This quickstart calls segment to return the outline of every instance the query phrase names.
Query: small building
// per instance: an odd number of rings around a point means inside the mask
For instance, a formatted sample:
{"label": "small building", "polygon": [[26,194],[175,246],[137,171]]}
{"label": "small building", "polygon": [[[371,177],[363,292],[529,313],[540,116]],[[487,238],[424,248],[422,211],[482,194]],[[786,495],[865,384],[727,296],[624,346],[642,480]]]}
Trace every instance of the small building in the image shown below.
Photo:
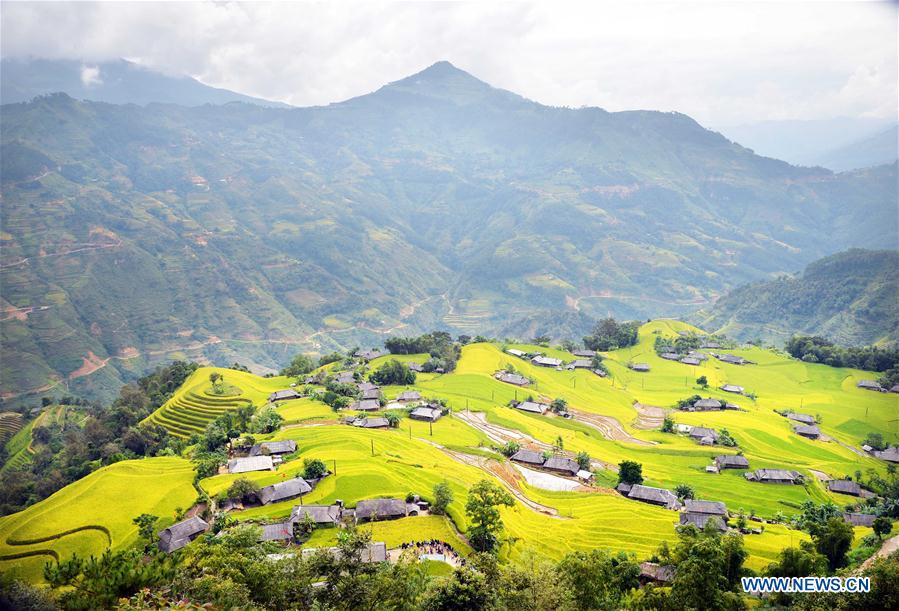
{"label": "small building", "polygon": [[727,516],[727,510],[726,506],[723,502],[702,500],[688,499],[684,501],[684,508],[685,512],[692,513],[704,514],[722,516]]}
{"label": "small building", "polygon": [[720,471],[718,466],[716,465],[707,465],[705,468],[705,472],[709,473],[718,474]]}
{"label": "small building", "polygon": [[495,374],[495,378],[499,381],[518,386],[526,386],[531,383],[529,379],[521,375],[507,372],[506,371]]}
{"label": "small building", "polygon": [[862,489],[858,483],[850,480],[831,480],[828,485],[828,489],[832,492],[855,496],[862,496]]}
{"label": "small building", "polygon": [[438,407],[425,406],[416,408],[409,415],[410,419],[432,422],[436,422],[442,415],[442,409]]}
{"label": "small building", "polygon": [[271,456],[263,455],[258,456],[235,458],[229,460],[227,466],[228,472],[232,474],[268,470],[273,470],[274,466],[273,461]]}
{"label": "small building", "polygon": [[726,384],[720,387],[720,389],[725,392],[733,393],[738,394],[743,394],[746,390],[741,386],[729,384]]}
{"label": "small building", "polygon": [[673,361],[677,361],[681,359],[681,355],[675,352],[666,352],[659,354],[660,358]]}
{"label": "small building", "polygon": [[542,466],[546,460],[541,452],[522,448],[510,457],[510,460],[524,464],[534,466]]}
{"label": "small building", "polygon": [[348,409],[358,411],[376,411],[381,409],[380,401],[377,399],[362,399],[354,403],[349,406]]}
{"label": "small building", "polygon": [[408,515],[418,515],[418,506],[413,504],[407,504],[404,499],[389,498],[387,499],[379,499],[363,500],[358,502],[355,509],[355,516],[357,521],[372,521],[384,519],[395,519],[405,517]]}
{"label": "small building", "polygon": [[343,384],[352,384],[356,382],[355,377],[353,372],[349,371],[344,371],[337,374],[335,378],[335,382]]}
{"label": "small building", "polygon": [[591,471],[582,469],[576,473],[576,477],[580,480],[586,483],[590,482],[594,479],[595,475]]}
{"label": "small building", "polygon": [[877,516],[872,514],[845,512],[842,514],[844,520],[854,526],[867,527],[871,527]]}
{"label": "small building", "polygon": [[874,456],[882,460],[894,463],[899,463],[899,446],[889,446],[886,450],[873,452]]}
{"label": "small building", "polygon": [[707,427],[694,426],[690,431],[689,435],[693,440],[701,443],[707,439],[709,442],[702,445],[710,445],[717,443],[718,435],[715,430]]}
{"label": "small building", "polygon": [[531,413],[540,414],[540,415],[544,414],[546,410],[546,406],[543,404],[537,403],[533,401],[522,401],[515,404],[514,407],[519,410]]}
{"label": "small building", "polygon": [[717,342],[713,341],[706,341],[701,344],[701,348],[706,349],[719,349],[721,348],[721,344]]}
{"label": "small building", "polygon": [[525,352],[517,349],[511,348],[507,349],[506,348],[506,352],[511,355],[519,358],[523,358],[527,355],[526,354]]}
{"label": "small building", "polygon": [[261,541],[288,541],[292,540],[294,536],[293,525],[291,521],[262,525],[262,532],[259,539]]}
{"label": "small building", "polygon": [[367,417],[365,418],[358,418],[353,422],[353,426],[367,429],[382,428],[389,428],[389,422],[387,418],[383,417]]}
{"label": "small building", "polygon": [[726,354],[721,354],[717,356],[718,360],[725,363],[739,365],[743,365],[748,362],[742,357]]}
{"label": "small building", "polygon": [[161,551],[168,553],[178,550],[185,546],[209,528],[209,524],[195,516],[174,524],[158,533],[159,539],[158,546]]}
{"label": "small building", "polygon": [[271,441],[259,443],[252,446],[249,451],[249,456],[253,457],[261,455],[275,455],[290,454],[296,452],[297,446],[295,440],[284,440],[282,441]]}
{"label": "small building", "polygon": [[589,369],[592,367],[592,363],[590,360],[582,359],[577,359],[567,365],[567,369],[571,370],[578,369]]}
{"label": "small building", "polygon": [[865,390],[882,391],[883,389],[881,385],[877,382],[873,380],[862,380],[857,383],[857,387]]}
{"label": "small building", "polygon": [[407,402],[418,401],[422,399],[421,394],[417,391],[404,391],[399,394],[396,399],[397,402]]}
{"label": "small building", "polygon": [[271,404],[272,403],[284,400],[300,399],[301,395],[292,389],[285,389],[283,390],[279,390],[274,392],[269,395],[268,400]]}
{"label": "small building", "polygon": [[576,476],[580,469],[579,464],[573,459],[565,457],[556,457],[554,456],[547,459],[542,465],[544,469],[564,473],[565,475]]}
{"label": "small building", "polygon": [[342,505],[338,504],[332,505],[299,505],[294,507],[289,518],[293,522],[300,522],[308,515],[317,526],[335,526],[341,521]]}
{"label": "small building", "polygon": [[648,583],[669,584],[674,580],[676,570],[674,566],[668,565],[662,565],[650,562],[642,562],[640,565],[640,571],[639,580],[642,586]]}
{"label": "small building", "polygon": [[626,497],[630,492],[634,485],[622,482],[617,485],[615,489],[620,493]]}
{"label": "small building", "polygon": [[357,384],[358,389],[363,392],[373,390],[378,390],[379,386],[369,381],[362,381]]}
{"label": "small building", "polygon": [[699,359],[692,357],[685,357],[679,360],[680,363],[693,366],[697,366],[701,365],[701,361]]}
{"label": "small building", "polygon": [[800,425],[794,427],[795,433],[806,438],[815,440],[819,438],[821,434],[819,427],[815,425]]}
{"label": "small building", "polygon": [[748,472],[743,475],[748,481],[755,481],[763,483],[784,484],[801,484],[803,481],[803,476],[795,471],[776,469],[759,469],[752,472]]}
{"label": "small building", "polygon": [[573,356],[584,358],[591,359],[597,355],[596,351],[585,349],[580,349],[572,352]]}
{"label": "small building", "polygon": [[675,494],[669,490],[651,487],[640,484],[635,484],[631,488],[627,495],[629,499],[635,500],[665,507],[669,509],[680,509],[681,503]]}
{"label": "small building", "polygon": [[[365,548],[361,550],[359,559],[363,563],[367,563],[386,562],[388,558],[386,544],[383,542],[375,542],[370,544]],[[322,549],[336,558],[339,558],[341,551],[336,547],[330,547],[328,548],[304,548],[302,551],[302,557],[307,558],[316,554]]]}
{"label": "small building", "polygon": [[650,372],[650,366],[645,363],[631,363],[627,366],[632,370],[638,372]]}
{"label": "small building", "polygon": [[685,512],[681,512],[679,518],[679,523],[681,526],[688,525],[692,525],[703,531],[708,523],[712,522],[718,530],[723,532],[727,530],[726,520],[724,516],[699,513]]}
{"label": "small building", "polygon": [[715,457],[716,466],[720,469],[749,469],[749,461],[745,456],[739,455],[720,455]]}
{"label": "small building", "polygon": [[380,350],[376,349],[372,349],[370,350],[357,350],[353,356],[366,361],[375,359],[385,355],[386,353]]}
{"label": "small building", "polygon": [[531,359],[531,363],[538,366],[545,367],[558,367],[562,365],[562,361],[560,359],[538,355]]}
{"label": "small building", "polygon": [[806,414],[791,412],[787,412],[785,415],[786,418],[808,425],[813,425],[817,422],[813,416]]}
{"label": "small building", "polygon": [[722,404],[719,400],[711,398],[707,398],[705,399],[701,399],[695,402],[692,406],[685,408],[685,411],[713,411],[722,409]]}
{"label": "small building", "polygon": [[890,393],[899,393],[899,384],[897,384],[892,387],[889,390]]}
{"label": "small building", "polygon": [[423,373],[424,371],[422,364],[415,362],[409,362],[405,363],[409,370],[418,373]]}
{"label": "small building", "polygon": [[380,388],[373,388],[361,391],[361,400],[380,400]]}
{"label": "small building", "polygon": [[312,491],[312,487],[303,479],[298,477],[293,479],[267,486],[262,488],[258,491],[257,496],[263,505],[295,498],[308,493]]}
{"label": "small building", "polygon": [[597,368],[592,370],[593,373],[598,376],[602,378],[604,378],[608,376],[607,372],[601,369]]}

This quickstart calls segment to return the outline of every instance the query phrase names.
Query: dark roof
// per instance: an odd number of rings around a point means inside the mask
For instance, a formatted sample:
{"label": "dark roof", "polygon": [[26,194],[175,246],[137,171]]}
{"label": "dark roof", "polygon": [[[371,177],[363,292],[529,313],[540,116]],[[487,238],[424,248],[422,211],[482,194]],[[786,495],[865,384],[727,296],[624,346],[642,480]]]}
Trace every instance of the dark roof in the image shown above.
{"label": "dark roof", "polygon": [[691,513],[698,513],[714,515],[726,515],[727,511],[726,506],[723,502],[688,499],[684,501],[685,507],[685,511]]}
{"label": "dark roof", "polygon": [[543,467],[550,470],[565,472],[575,476],[580,469],[578,464],[574,459],[563,457],[551,457],[544,462]]}
{"label": "dark roof", "polygon": [[641,571],[640,576],[641,578],[664,583],[668,583],[672,582],[675,576],[675,567],[668,565],[661,565],[650,562],[644,562],[640,564]]}
{"label": "dark roof", "polygon": [[889,392],[894,393],[899,393],[899,384],[897,384],[895,385],[889,389]]}
{"label": "dark roof", "polygon": [[808,437],[812,437],[816,438],[820,436],[821,432],[818,426],[812,425],[810,426],[806,425],[794,426],[794,430],[797,434]]}
{"label": "dark roof", "polygon": [[379,386],[375,384],[368,381],[362,381],[357,384],[357,388],[361,391],[367,391],[375,389],[379,389]]}
{"label": "dark roof", "polygon": [[828,485],[829,491],[857,496],[861,496],[861,488],[858,483],[850,480],[832,480]]}
{"label": "dark roof", "polygon": [[673,352],[666,352],[659,355],[663,359],[676,361],[680,359],[681,358],[680,354]]}
{"label": "dark roof", "polygon": [[309,492],[313,489],[303,478],[295,478],[289,480],[261,488],[257,495],[262,504],[267,504],[293,498]]}
{"label": "dark roof", "polygon": [[875,457],[891,462],[895,463],[899,462],[899,446],[891,446],[885,450],[881,451],[875,451],[874,453]]}
{"label": "dark roof", "polygon": [[847,522],[855,526],[864,526],[869,527],[873,525],[873,523],[877,516],[872,514],[855,513],[843,512],[843,519]]}
{"label": "dark roof", "polygon": [[297,447],[295,440],[284,440],[282,441],[274,441],[264,442],[252,446],[249,452],[249,456],[256,456],[266,454],[287,454],[295,452]]}
{"label": "dark roof", "polygon": [[346,371],[344,372],[339,372],[336,376],[335,381],[338,383],[355,383],[355,377],[353,373],[354,372]]}
{"label": "dark roof", "polygon": [[857,383],[857,385],[859,388],[880,390],[882,388],[880,384],[873,380],[862,380]]}
{"label": "dark roof", "polygon": [[407,504],[403,499],[377,499],[363,500],[358,502],[355,509],[355,514],[357,519],[362,520],[384,518],[402,517],[407,515]]}
{"label": "dark roof", "polygon": [[389,422],[387,418],[381,417],[368,417],[358,419],[353,422],[353,426],[364,428],[382,428],[389,427]]}
{"label": "dark roof", "polygon": [[579,350],[576,350],[571,353],[575,356],[591,358],[595,356],[596,352],[592,350],[583,349]]}
{"label": "dark roof", "polygon": [[363,399],[350,405],[349,409],[353,410],[362,411],[376,411],[382,408],[378,399]]}
{"label": "dark roof", "polygon": [[505,372],[501,372],[495,375],[496,379],[511,384],[521,386],[527,386],[530,382],[526,377],[516,374]]}
{"label": "dark roof", "polygon": [[744,474],[748,479],[761,482],[772,481],[788,481],[793,482],[801,480],[801,475],[795,471],[784,470],[780,469],[759,469],[755,471]]}
{"label": "dark roof", "polygon": [[410,418],[419,420],[434,421],[438,420],[442,414],[442,410],[438,407],[418,407],[410,412]]}
{"label": "dark roof", "polygon": [[544,458],[542,453],[537,451],[526,449],[520,449],[510,457],[510,460],[529,464],[540,465],[544,464]]}
{"label": "dark roof", "polygon": [[723,531],[727,529],[723,516],[704,513],[686,512],[680,514],[680,524],[683,525],[691,524],[702,530],[709,521],[714,521],[719,530]]}
{"label": "dark roof", "polygon": [[622,482],[616,486],[616,490],[621,493],[626,495],[630,492],[634,485]]}
{"label": "dark roof", "polygon": [[642,372],[646,372],[650,371],[650,366],[645,363],[633,363],[629,365],[631,370]]}
{"label": "dark roof", "polygon": [[745,456],[737,455],[720,455],[715,458],[716,464],[723,468],[749,468],[749,461]]}
{"label": "dark roof", "polygon": [[289,540],[293,538],[293,522],[288,521],[280,523],[262,525],[262,533],[260,537],[260,541],[266,541]]}
{"label": "dark roof", "polygon": [[514,407],[517,409],[524,411],[533,413],[542,414],[546,411],[546,406],[532,401],[523,401],[518,403]]}
{"label": "dark roof", "polygon": [[414,362],[409,362],[404,364],[412,371],[420,373],[423,372],[423,367],[420,363]]}
{"label": "dark roof", "polygon": [[806,414],[791,412],[787,412],[785,415],[786,418],[806,424],[810,424],[810,425],[815,423],[815,419],[813,416]]}
{"label": "dark roof", "polygon": [[421,394],[417,391],[404,391],[397,396],[396,401],[416,401],[421,399]]}
{"label": "dark roof", "polygon": [[168,552],[174,551],[183,547],[199,534],[207,530],[210,526],[199,517],[195,516],[177,523],[159,532],[159,547],[161,551]]}
{"label": "dark roof", "polygon": [[741,357],[727,354],[722,354],[718,356],[719,360],[726,363],[735,364],[745,364],[745,359]]}
{"label": "dark roof", "polygon": [[555,367],[560,365],[563,363],[560,359],[539,355],[531,359],[531,362],[536,365],[551,367]]}
{"label": "dark roof", "polygon": [[693,357],[686,357],[681,359],[680,358],[680,362],[684,364],[691,365],[700,365],[701,361],[697,358]]}
{"label": "dark roof", "polygon": [[380,390],[377,388],[373,388],[371,389],[367,389],[362,391],[361,398],[364,400],[378,400],[380,396]]}
{"label": "dark roof", "polygon": [[228,464],[228,469],[229,473],[241,473],[254,471],[269,470],[274,468],[271,456],[264,455],[229,459]]}
{"label": "dark roof", "polygon": [[697,400],[693,405],[693,407],[703,409],[719,409],[722,407],[722,403],[715,399],[709,398],[704,399]]}
{"label": "dark roof", "polygon": [[627,498],[667,506],[671,508],[680,507],[680,503],[676,496],[669,490],[657,488],[637,484],[632,486]]}
{"label": "dark roof", "polygon": [[284,390],[279,390],[274,392],[269,395],[269,401],[272,402],[281,400],[296,399],[302,396],[293,389],[286,389]]}
{"label": "dark roof", "polygon": [[699,438],[710,437],[714,440],[717,440],[718,436],[717,432],[713,429],[705,427],[697,427],[692,428],[689,435],[693,438]]}
{"label": "dark roof", "polygon": [[590,360],[582,359],[578,359],[568,364],[568,367],[573,369],[580,368],[584,368],[588,369],[592,367],[592,363]]}
{"label": "dark roof", "polygon": [[293,508],[290,519],[296,522],[301,521],[305,515],[309,515],[316,524],[335,524],[340,520],[341,508],[337,505],[298,505]]}

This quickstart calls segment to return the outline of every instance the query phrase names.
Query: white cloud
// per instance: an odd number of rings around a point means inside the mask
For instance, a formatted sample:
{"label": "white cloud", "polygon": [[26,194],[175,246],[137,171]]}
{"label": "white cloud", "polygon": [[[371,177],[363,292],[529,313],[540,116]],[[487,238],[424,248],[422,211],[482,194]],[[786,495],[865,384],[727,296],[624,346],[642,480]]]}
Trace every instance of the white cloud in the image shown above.
{"label": "white cloud", "polygon": [[190,73],[208,84],[299,105],[325,104],[371,91],[387,82],[402,78],[442,58],[489,82],[547,104],[574,106],[591,105],[614,110],[645,108],[682,111],[710,125],[769,119],[897,115],[897,16],[895,3],[843,2],[621,2],[575,3],[232,3],[2,3],[2,54],[70,58],[92,63],[126,56],[168,73]]}
{"label": "white cloud", "polygon": [[81,81],[85,87],[90,87],[96,85],[102,84],[102,80],[100,76],[100,70],[98,66],[82,66],[81,71]]}

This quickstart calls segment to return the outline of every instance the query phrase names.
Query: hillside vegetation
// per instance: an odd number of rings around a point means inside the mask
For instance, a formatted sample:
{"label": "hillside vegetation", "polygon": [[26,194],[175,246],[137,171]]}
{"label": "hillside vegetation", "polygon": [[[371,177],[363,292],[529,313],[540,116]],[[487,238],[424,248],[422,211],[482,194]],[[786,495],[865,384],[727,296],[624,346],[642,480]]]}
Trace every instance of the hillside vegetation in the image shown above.
{"label": "hillside vegetation", "polygon": [[896,344],[899,339],[899,252],[853,249],[817,261],[807,266],[802,274],[749,284],[733,290],[716,301],[714,305],[689,317],[691,321],[705,328],[744,340],[758,339],[781,346],[794,334],[821,335],[843,345]]}
{"label": "hillside vegetation", "polygon": [[793,270],[832,252],[854,246],[889,247],[896,243],[896,167],[886,166],[839,174],[760,157],[678,113],[547,107],[493,87],[444,62],[372,93],[327,107],[283,109],[237,104],[193,108],[155,103],[145,107],[77,101],[63,94],[4,106],[0,124],[4,153],[2,254],[0,268],[3,297],[2,342],[17,358],[2,361],[0,391],[5,399],[64,388],[109,399],[121,383],[157,360],[184,358],[252,365],[256,371],[275,371],[297,350],[324,352],[383,341],[384,335],[447,328],[455,333],[496,333],[512,321],[547,316],[550,327],[577,330],[579,321],[558,319],[557,312],[636,318],[691,312],[715,295],[753,280]]}

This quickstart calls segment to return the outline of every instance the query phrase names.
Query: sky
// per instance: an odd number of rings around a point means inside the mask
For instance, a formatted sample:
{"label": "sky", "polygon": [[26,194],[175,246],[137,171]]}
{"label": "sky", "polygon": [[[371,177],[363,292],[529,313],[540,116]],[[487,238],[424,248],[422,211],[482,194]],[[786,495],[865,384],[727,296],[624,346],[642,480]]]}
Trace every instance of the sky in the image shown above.
{"label": "sky", "polygon": [[574,107],[597,106],[610,110],[648,109],[684,112],[709,125],[721,126],[772,120],[848,117],[897,118],[897,4],[893,2],[640,2],[570,2],[386,3],[372,2],[288,3],[85,3],[3,2],[0,6],[0,51],[4,57],[28,56],[82,60],[85,78],[100,79],[94,64],[123,57],[170,74],[189,74],[207,84],[299,106],[325,104],[360,95],[414,73],[439,60],[447,60],[487,82],[545,104]]}

